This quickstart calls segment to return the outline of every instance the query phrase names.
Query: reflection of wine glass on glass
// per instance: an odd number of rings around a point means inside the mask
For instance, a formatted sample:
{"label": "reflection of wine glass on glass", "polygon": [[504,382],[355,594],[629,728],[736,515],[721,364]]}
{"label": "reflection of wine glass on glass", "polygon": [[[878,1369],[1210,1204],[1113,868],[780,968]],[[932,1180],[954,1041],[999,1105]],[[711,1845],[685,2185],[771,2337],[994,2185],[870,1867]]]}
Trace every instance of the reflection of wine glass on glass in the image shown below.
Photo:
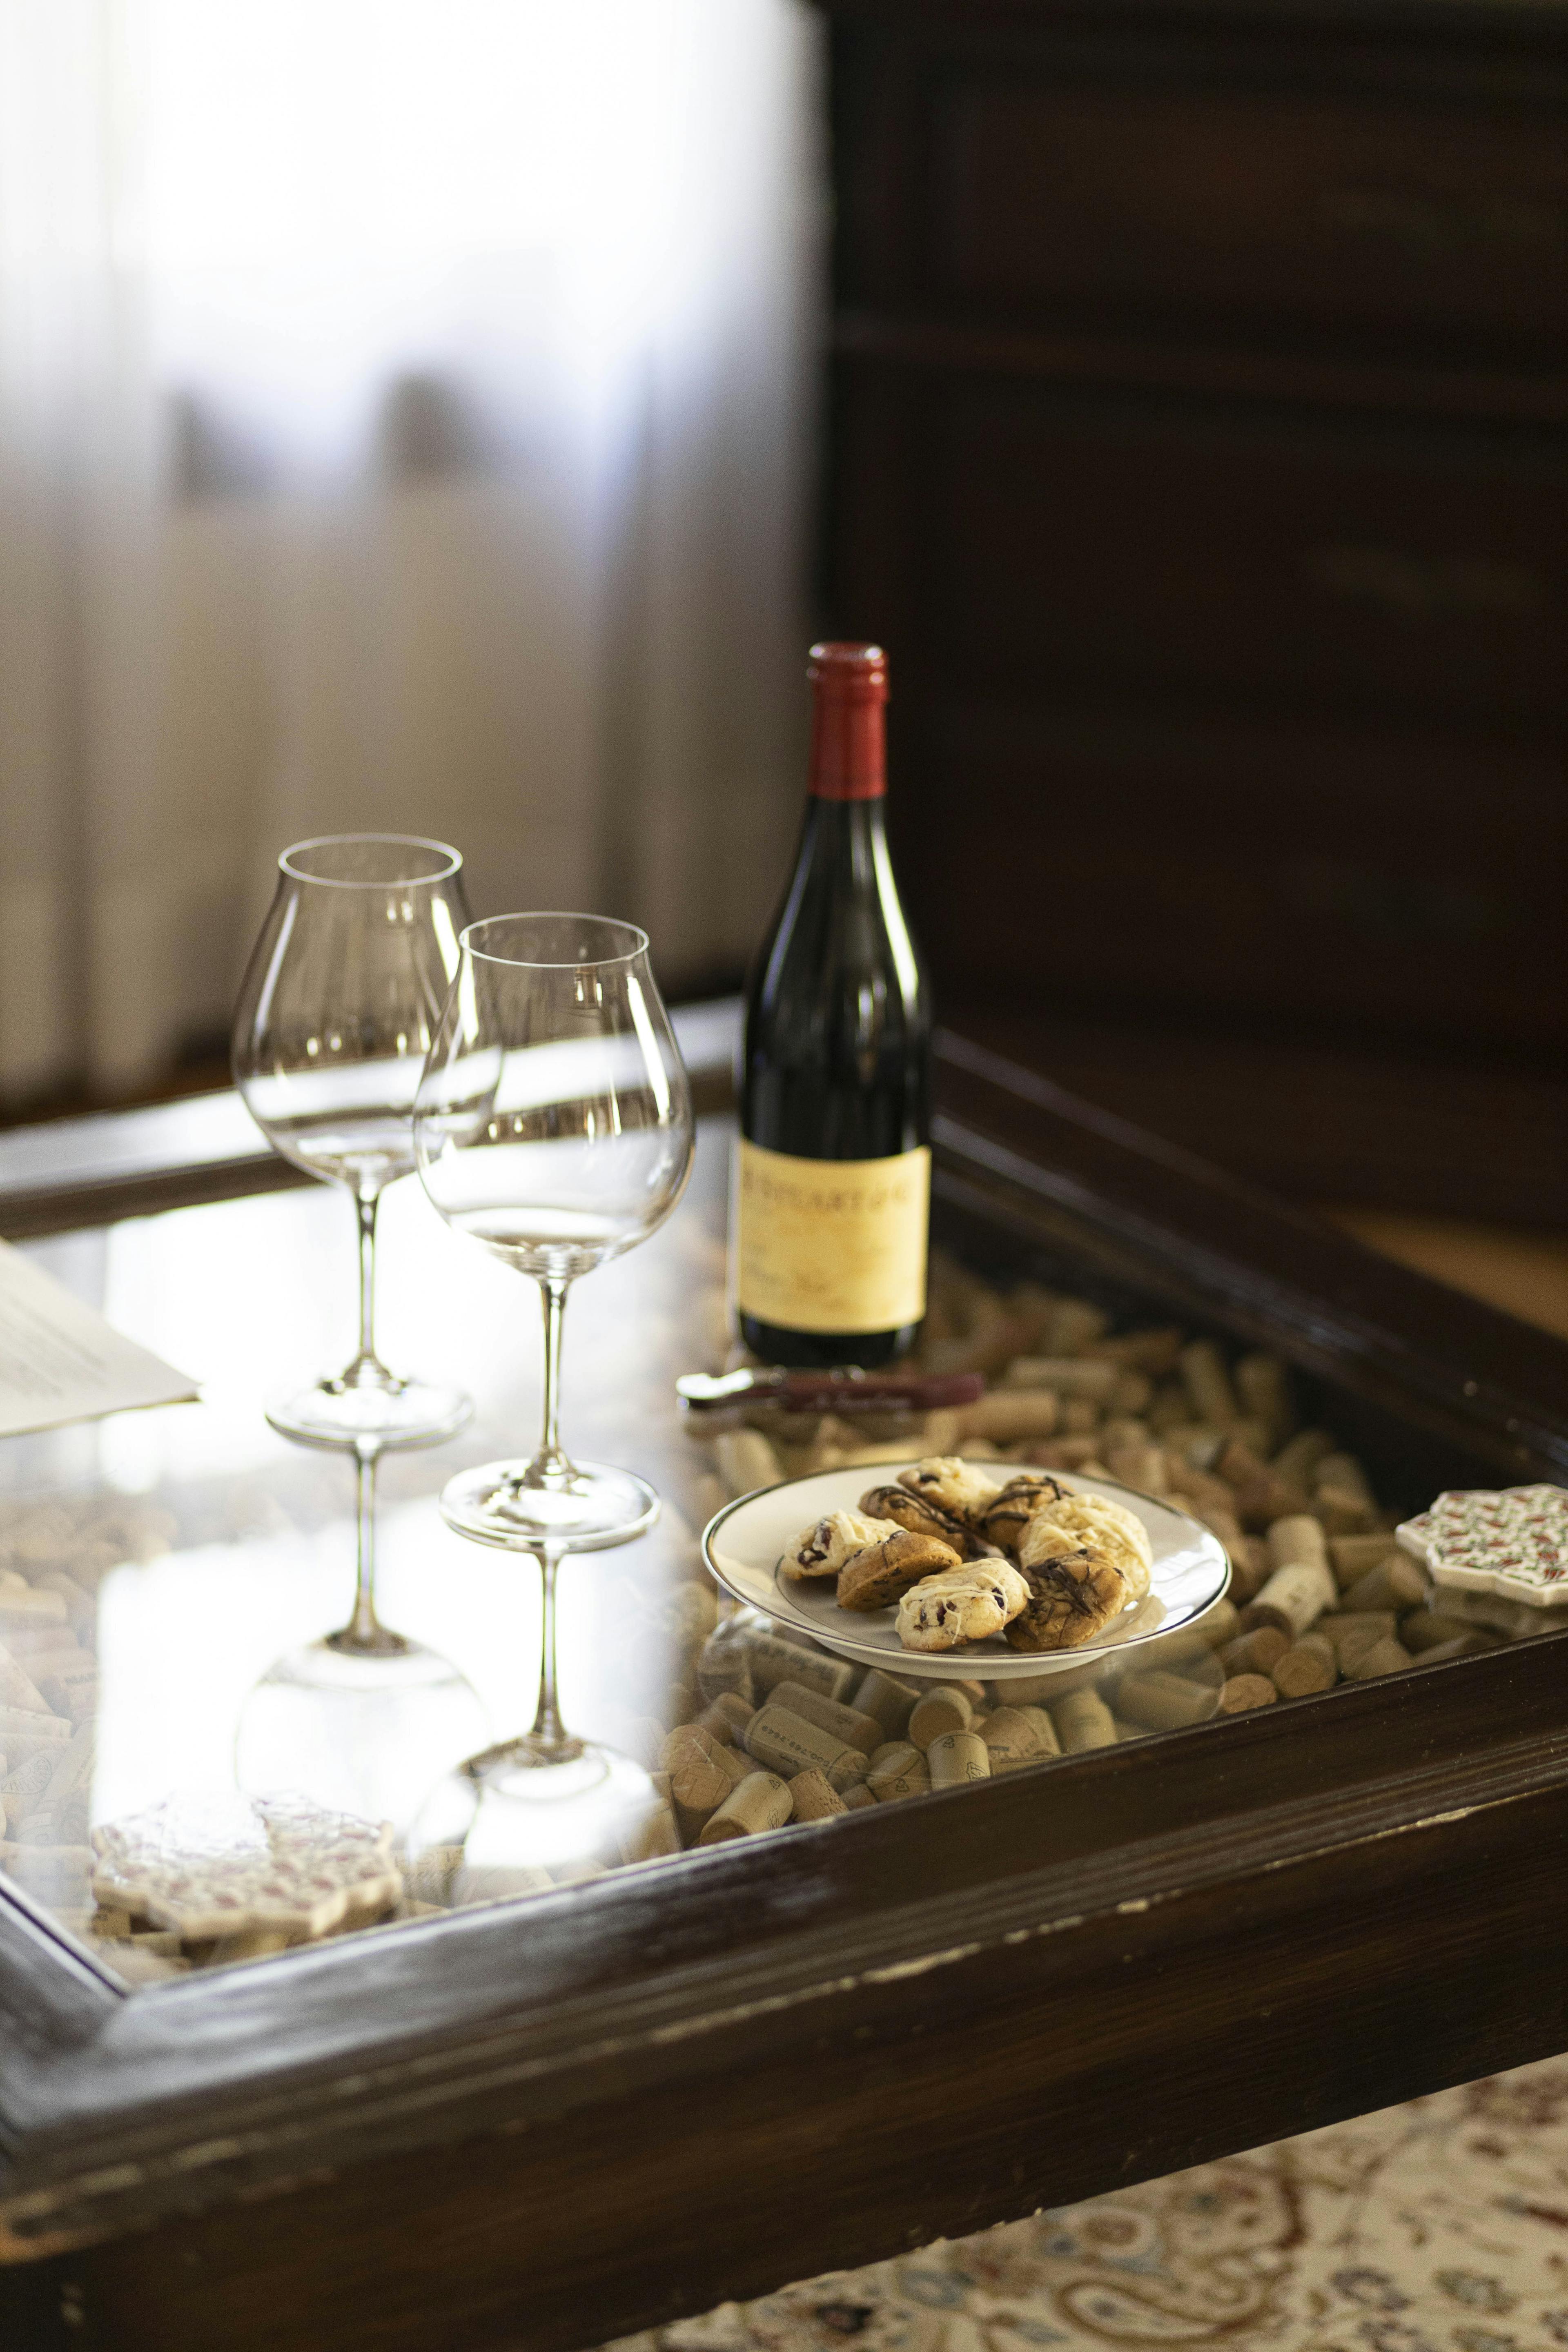
{"label": "reflection of wine glass on glass", "polygon": [[[477,922],[463,933],[461,962],[420,1086],[414,1127],[421,1179],[441,1215],[541,1286],[545,1346],[542,1436],[531,1460],[492,1464],[452,1479],[440,1498],[448,1524],[476,1540],[535,1555],[544,1586],[540,1689],[531,1731],[475,1758],[450,1777],[425,1811],[426,1838],[446,1848],[466,1847],[470,1867],[593,1858],[627,1807],[648,1801],[648,1776],[627,1757],[568,1734],[558,1712],[555,1682],[555,1579],[561,1556],[624,1543],[651,1527],[658,1507],[653,1489],[633,1473],[571,1460],[559,1440],[563,1311],[573,1281],[647,1239],[676,1207],[690,1170],[694,1135],[689,1087],[640,931],[626,923],[574,914],[525,914]],[[582,1797],[584,1803],[545,1823],[529,1800]]]}
{"label": "reflection of wine glass on glass", "polygon": [[380,1193],[416,1165],[410,1119],[422,1066],[458,960],[458,935],[468,918],[458,853],[443,844],[393,835],[356,835],[306,841],[282,853],[278,889],[242,984],[234,1021],[231,1055],[236,1081],[251,1114],[279,1153],[312,1174],[347,1187],[356,1204],[360,1264],[360,1345],[342,1371],[268,1409],[268,1419],[282,1434],[321,1445],[371,1444],[378,1449],[437,1442],[461,1428],[472,1408],[461,1391],[397,1377],[376,1355],[374,1332],[375,1229]]}
{"label": "reflection of wine glass on glass", "polygon": [[286,1654],[273,1664],[245,1702],[236,1738],[235,1774],[240,1788],[257,1794],[300,1789],[319,1802],[372,1819],[387,1819],[403,1834],[435,1781],[488,1734],[488,1714],[472,1685],[447,1659],[381,1624],[375,1604],[377,1449],[357,1446],[356,1588],[351,1619],[341,1630]]}

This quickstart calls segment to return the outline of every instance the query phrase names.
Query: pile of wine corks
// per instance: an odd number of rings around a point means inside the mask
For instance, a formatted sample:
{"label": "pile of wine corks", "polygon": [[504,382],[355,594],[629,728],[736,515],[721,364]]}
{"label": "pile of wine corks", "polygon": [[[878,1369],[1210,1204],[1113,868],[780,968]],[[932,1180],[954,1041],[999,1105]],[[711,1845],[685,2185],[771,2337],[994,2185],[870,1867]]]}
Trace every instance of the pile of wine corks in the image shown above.
{"label": "pile of wine corks", "polygon": [[[930,1371],[982,1370],[991,1385],[975,1403],[896,1423],[858,1416],[785,1417],[765,1408],[712,1442],[716,1472],[731,1495],[813,1469],[882,1463],[940,1452],[1110,1478],[1175,1503],[1218,1534],[1233,1561],[1230,1592],[1197,1621],[1123,1653],[1030,1678],[932,1684],[859,1670],[817,1655],[814,1706],[803,1710],[799,1664],[776,1675],[769,1661],[787,1647],[765,1620],[744,1612],[721,1627],[698,1663],[703,1709],[669,1734],[668,1772],[695,1751],[713,1771],[774,1780],[771,1811],[809,1819],[979,1779],[1092,1746],[1109,1746],[1468,1654],[1546,1628],[1541,1612],[1486,1595],[1433,1589],[1424,1569],[1394,1542],[1394,1514],[1381,1506],[1363,1466],[1328,1429],[1300,1426],[1286,1365],[1263,1351],[1230,1356],[1216,1341],[1169,1326],[1119,1331],[1094,1303],[1027,1284],[1004,1294],[951,1263],[936,1263],[921,1363]],[[672,1819],[683,1844],[703,1838],[696,1814],[717,1787],[688,1769]],[[713,1837],[743,1833],[752,1822],[731,1812]]]}
{"label": "pile of wine corks", "polygon": [[[167,1549],[174,1522],[157,1507],[116,1497],[59,1502],[0,1502],[0,1870],[79,1932],[90,1932],[94,1909],[89,1884],[93,1858],[87,1843],[98,1689],[96,1647],[97,1591],[105,1574],[123,1561],[148,1559]],[[148,1972],[163,1973],[161,1950]]]}

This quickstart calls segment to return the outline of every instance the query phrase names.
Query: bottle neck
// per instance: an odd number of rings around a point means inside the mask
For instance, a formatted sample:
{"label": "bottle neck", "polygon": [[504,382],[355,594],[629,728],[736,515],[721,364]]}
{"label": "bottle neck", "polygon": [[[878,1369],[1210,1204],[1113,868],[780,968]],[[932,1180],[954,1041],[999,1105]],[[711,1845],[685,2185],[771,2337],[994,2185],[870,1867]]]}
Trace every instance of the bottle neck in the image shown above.
{"label": "bottle neck", "polygon": [[814,698],[812,739],[808,790],[814,801],[844,803],[880,802],[886,788],[884,709],[881,696],[832,688],[819,684]]}

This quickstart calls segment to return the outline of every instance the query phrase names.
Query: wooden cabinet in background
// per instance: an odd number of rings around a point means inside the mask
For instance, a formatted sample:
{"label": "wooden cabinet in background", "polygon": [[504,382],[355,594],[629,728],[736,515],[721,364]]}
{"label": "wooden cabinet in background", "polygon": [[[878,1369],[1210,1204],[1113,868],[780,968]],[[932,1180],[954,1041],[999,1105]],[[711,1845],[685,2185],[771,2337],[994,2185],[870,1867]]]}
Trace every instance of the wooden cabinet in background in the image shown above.
{"label": "wooden cabinet in background", "polygon": [[[824,590],[831,625],[894,649],[899,856],[947,1004],[1010,1004],[1036,1059],[1136,1115],[1111,1039],[1164,1030],[1175,1055],[1242,1036],[1331,1069],[1334,1055],[1383,1056],[1414,1107],[1491,1073],[1495,1131],[1462,1138],[1424,1186],[1406,1143],[1384,1168],[1352,1138],[1318,1190],[1495,1215],[1568,1222],[1568,1178],[1542,1182],[1539,1106],[1568,1032],[1563,937],[1568,865],[1563,762],[1568,613],[1568,440],[1559,365],[1568,304],[1567,14],[1559,6],[1067,6],[1051,0],[829,0],[836,252]],[[1204,1144],[1248,1165],[1245,1105],[1215,1134],[1211,1087]]]}

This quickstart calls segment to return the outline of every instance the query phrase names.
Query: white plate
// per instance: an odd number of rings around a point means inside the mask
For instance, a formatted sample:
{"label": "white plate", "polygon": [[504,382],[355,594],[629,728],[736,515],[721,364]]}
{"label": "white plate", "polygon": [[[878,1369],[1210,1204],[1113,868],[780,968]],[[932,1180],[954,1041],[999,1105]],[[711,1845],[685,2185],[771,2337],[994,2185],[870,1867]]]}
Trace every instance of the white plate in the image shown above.
{"label": "white plate", "polygon": [[[717,1514],[703,1533],[703,1553],[717,1580],[734,1598],[845,1657],[909,1676],[1010,1678],[1047,1675],[1125,1648],[1185,1623],[1222,1595],[1230,1579],[1229,1559],[1216,1536],[1174,1506],[1107,1480],[1050,1472],[1068,1491],[1113,1499],[1136,1513],[1148,1529],[1154,1554],[1149,1599],[1125,1610],[1099,1642],[1068,1650],[1031,1654],[1010,1649],[999,1634],[942,1654],[909,1651],[897,1639],[894,1607],[865,1614],[838,1610],[831,1580],[787,1579],[778,1565],[792,1538],[833,1510],[858,1508],[860,1496],[872,1486],[896,1480],[910,1463],[862,1465],[809,1474],[737,1499]],[[1014,1465],[976,1465],[995,1474],[1011,1475]]]}

